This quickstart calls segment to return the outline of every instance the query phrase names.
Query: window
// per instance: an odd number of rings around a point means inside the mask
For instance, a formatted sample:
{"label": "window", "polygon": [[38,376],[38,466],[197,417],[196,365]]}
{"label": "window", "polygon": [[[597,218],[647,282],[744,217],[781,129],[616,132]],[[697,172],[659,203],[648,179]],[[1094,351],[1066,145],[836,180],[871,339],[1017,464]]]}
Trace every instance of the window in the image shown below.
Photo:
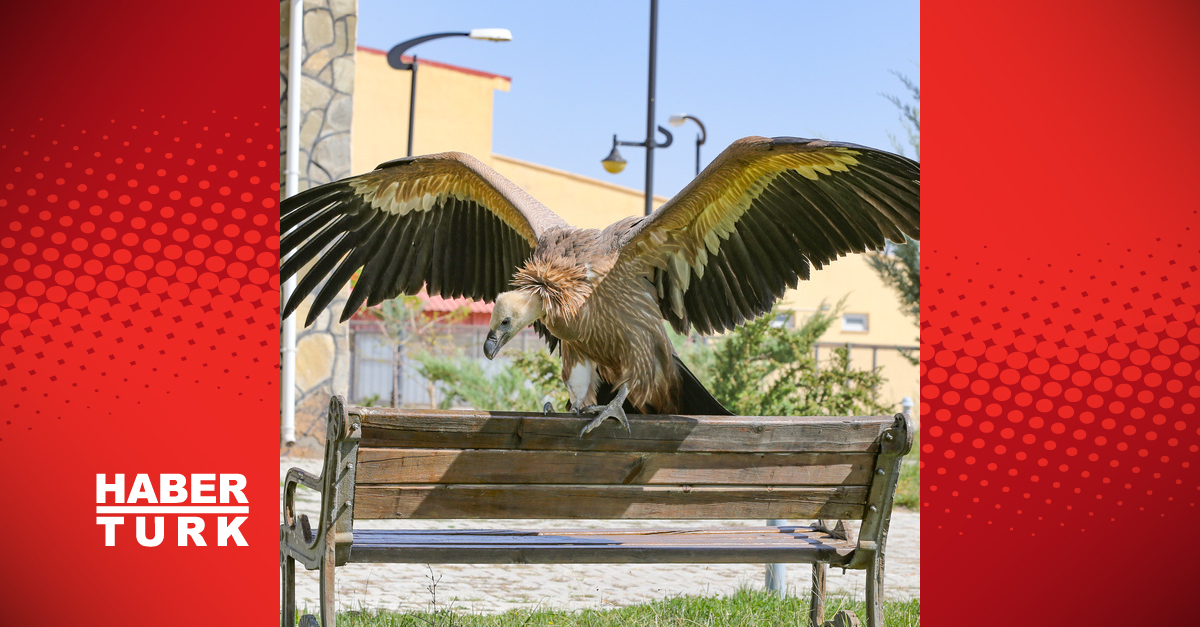
{"label": "window", "polygon": [[773,328],[792,328],[792,314],[789,312],[778,312],[769,325]]}
{"label": "window", "polygon": [[842,331],[850,333],[865,333],[869,331],[868,314],[862,313],[847,313],[842,315]]}

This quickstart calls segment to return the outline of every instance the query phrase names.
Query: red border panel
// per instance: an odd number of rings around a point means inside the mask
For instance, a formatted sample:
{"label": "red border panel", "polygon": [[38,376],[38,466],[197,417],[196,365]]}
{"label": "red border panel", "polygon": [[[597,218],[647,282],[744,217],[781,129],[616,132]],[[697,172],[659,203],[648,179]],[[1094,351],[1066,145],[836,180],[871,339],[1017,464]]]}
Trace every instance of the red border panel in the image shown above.
{"label": "red border panel", "polygon": [[[277,620],[278,475],[275,460],[278,418],[278,125],[275,86],[277,8],[272,4],[235,2],[28,3],[6,8],[7,34],[0,44],[8,81],[0,114],[0,468],[6,567],[0,575],[0,623],[13,625],[120,624],[269,624]],[[202,546],[176,547],[175,517],[167,516],[165,541],[155,548],[137,545],[131,516],[118,531],[118,546],[104,547],[104,528],[95,522],[97,473],[148,473],[238,473],[246,476],[250,515],[241,530],[249,546]]]}
{"label": "red border panel", "polygon": [[1200,50],[1195,45],[1200,9],[1183,2],[958,3],[936,0],[923,6],[925,91],[924,264],[922,347],[923,617],[928,625],[1115,624],[1145,620],[1195,622],[1187,604],[1200,550],[1185,539],[1200,520],[1200,422],[1198,418],[1200,350],[1200,241],[1194,187],[1200,131]]}

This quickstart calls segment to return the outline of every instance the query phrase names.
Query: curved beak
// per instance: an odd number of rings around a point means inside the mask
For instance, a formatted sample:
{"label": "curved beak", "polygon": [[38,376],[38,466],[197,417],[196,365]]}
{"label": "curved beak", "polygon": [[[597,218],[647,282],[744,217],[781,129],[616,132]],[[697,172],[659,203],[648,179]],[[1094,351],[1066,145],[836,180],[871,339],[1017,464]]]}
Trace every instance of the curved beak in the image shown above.
{"label": "curved beak", "polygon": [[487,335],[484,343],[483,350],[485,357],[490,360],[493,359],[500,349],[509,339],[507,336],[498,336],[495,330],[490,330]]}

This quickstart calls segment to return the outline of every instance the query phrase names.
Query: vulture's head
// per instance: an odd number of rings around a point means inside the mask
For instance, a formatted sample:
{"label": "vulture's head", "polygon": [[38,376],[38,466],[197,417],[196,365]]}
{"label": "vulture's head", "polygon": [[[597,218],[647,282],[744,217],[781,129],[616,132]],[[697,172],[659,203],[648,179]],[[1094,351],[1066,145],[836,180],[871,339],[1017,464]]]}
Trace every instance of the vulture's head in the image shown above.
{"label": "vulture's head", "polygon": [[525,290],[516,290],[499,294],[493,308],[489,332],[484,343],[483,352],[488,359],[493,359],[502,347],[521,330],[535,322],[545,314],[544,306],[541,295],[533,291]]}

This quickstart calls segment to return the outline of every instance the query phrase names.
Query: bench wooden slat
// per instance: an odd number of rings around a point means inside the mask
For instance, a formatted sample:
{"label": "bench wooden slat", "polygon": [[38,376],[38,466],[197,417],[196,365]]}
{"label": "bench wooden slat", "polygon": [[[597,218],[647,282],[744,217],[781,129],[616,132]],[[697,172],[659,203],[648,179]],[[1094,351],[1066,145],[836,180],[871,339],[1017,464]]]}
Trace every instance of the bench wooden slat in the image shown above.
{"label": "bench wooden slat", "polygon": [[677,563],[701,560],[708,562],[763,562],[768,561],[845,563],[855,548],[854,544],[802,526],[786,529],[767,527],[724,532],[717,530],[620,530],[615,533],[564,531],[560,533],[495,530],[464,532],[415,533],[408,530],[355,530],[349,562],[448,563],[613,563],[636,562]]}
{"label": "bench wooden slat", "polygon": [[861,486],[721,486],[532,485],[409,485],[374,484],[356,486],[354,517],[366,519],[402,518],[523,518],[608,519],[634,518],[733,519],[862,518],[868,488]]}
{"label": "bench wooden slat", "polygon": [[876,456],[869,453],[836,454],[822,453],[666,453],[537,451],[489,449],[469,450],[370,448],[359,448],[356,482],[360,484],[618,484],[644,485],[665,484],[833,485],[870,485]]}
{"label": "bench wooden slat", "polygon": [[590,418],[564,414],[545,416],[496,412],[424,410],[381,408],[351,408],[361,419],[362,428],[361,447],[561,450],[649,452],[877,452],[879,435],[893,423],[893,417],[754,417],[638,415],[630,417],[632,436],[611,420],[581,439],[579,433]]}
{"label": "bench wooden slat", "polygon": [[357,530],[364,533],[395,532],[411,536],[452,534],[462,536],[485,535],[535,536],[544,534],[580,536],[597,535],[607,536],[620,535],[677,535],[686,534],[696,536],[715,534],[730,536],[741,534],[786,533],[807,533],[822,534],[826,532],[804,525],[784,525],[769,527],[746,526],[742,527],[700,527],[678,528],[636,528],[632,527],[614,528],[570,528],[524,529],[413,529],[391,530]]}
{"label": "bench wooden slat", "polygon": [[[672,546],[697,543],[694,539],[685,540],[669,537],[660,538],[634,535],[625,536],[619,541],[599,536],[582,536],[538,534],[534,536],[476,536],[469,539],[460,536],[448,535],[410,535],[394,538],[367,540],[355,538],[355,546],[408,546],[416,544],[445,545],[496,546],[504,545],[555,546],[579,545],[584,546],[615,545],[655,545]],[[787,546],[805,543],[794,539],[759,537],[748,536],[735,538],[710,538],[701,543],[706,546],[731,545]]]}
{"label": "bench wooden slat", "polygon": [[650,545],[675,546],[696,544],[705,546],[734,545],[787,546],[801,544],[820,545],[822,540],[789,534],[736,534],[727,536],[720,534],[696,535],[669,535],[631,534],[604,536],[596,534],[579,535],[567,533],[557,534],[540,533],[531,535],[494,534],[484,535],[457,535],[452,533],[434,534],[406,534],[402,532],[389,532],[390,535],[355,536],[354,546],[408,546],[416,544],[488,546],[513,545],[545,546],[574,545],[588,546],[611,545]]}

